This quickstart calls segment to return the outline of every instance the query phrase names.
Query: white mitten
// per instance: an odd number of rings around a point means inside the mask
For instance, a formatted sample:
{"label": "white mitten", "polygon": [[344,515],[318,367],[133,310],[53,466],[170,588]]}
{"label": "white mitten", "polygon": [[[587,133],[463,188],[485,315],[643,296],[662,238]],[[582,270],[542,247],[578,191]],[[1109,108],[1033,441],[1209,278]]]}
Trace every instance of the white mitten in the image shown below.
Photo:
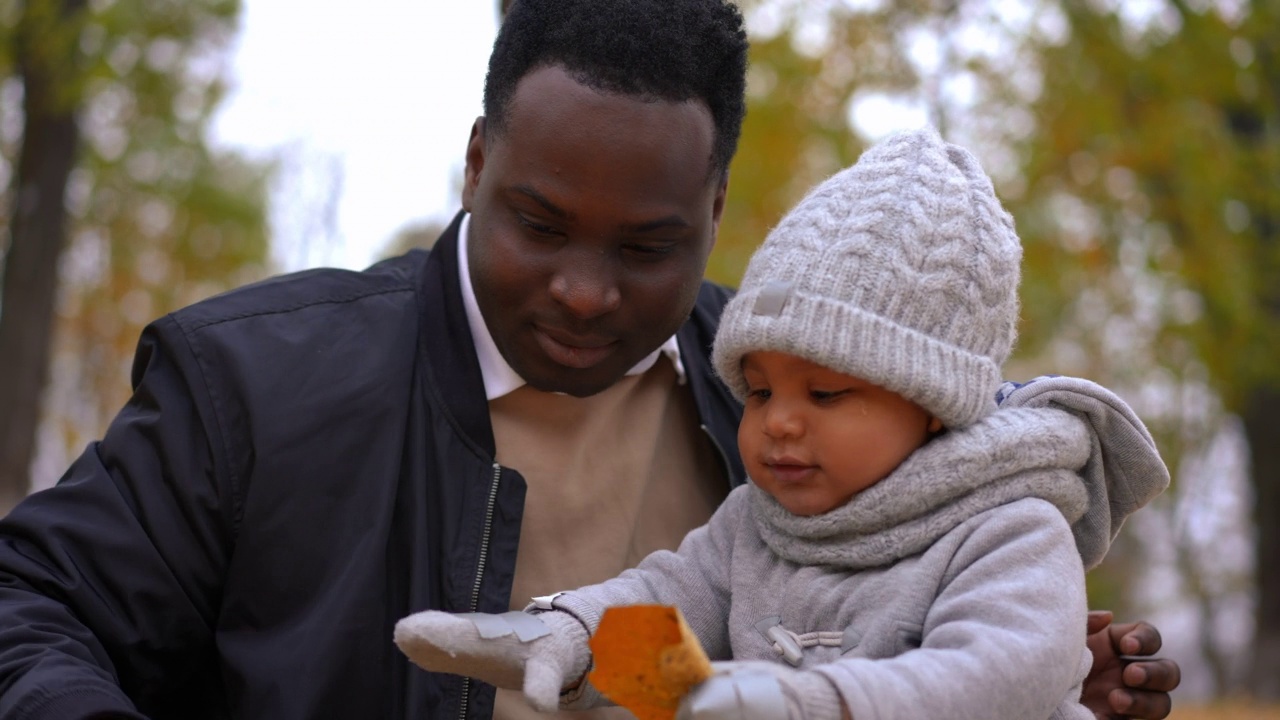
{"label": "white mitten", "polygon": [[541,711],[556,710],[562,688],[581,679],[590,662],[587,629],[577,618],[567,612],[553,611],[532,614],[523,612],[455,614],[437,611],[424,611],[404,618],[397,623],[394,634],[395,644],[416,664],[424,669],[472,677],[501,688],[522,690],[529,703]]}
{"label": "white mitten", "polygon": [[822,674],[768,661],[728,661],[713,663],[714,675],[696,687],[682,700],[676,720],[841,720],[842,704],[834,685]]}

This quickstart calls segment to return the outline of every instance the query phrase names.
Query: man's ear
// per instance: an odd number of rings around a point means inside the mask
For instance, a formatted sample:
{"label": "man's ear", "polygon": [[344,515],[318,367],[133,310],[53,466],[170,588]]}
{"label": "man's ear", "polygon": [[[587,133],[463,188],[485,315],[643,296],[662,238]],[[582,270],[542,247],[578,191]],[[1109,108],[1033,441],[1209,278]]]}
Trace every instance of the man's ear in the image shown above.
{"label": "man's ear", "polygon": [[479,116],[474,123],[471,130],[465,155],[464,184],[462,190],[462,206],[467,212],[471,212],[475,192],[478,185],[485,158],[485,116]]}
{"label": "man's ear", "polygon": [[713,201],[713,212],[712,243],[713,247],[718,237],[718,232],[724,209],[727,195],[728,179],[728,172],[726,171],[723,178],[720,182]]}

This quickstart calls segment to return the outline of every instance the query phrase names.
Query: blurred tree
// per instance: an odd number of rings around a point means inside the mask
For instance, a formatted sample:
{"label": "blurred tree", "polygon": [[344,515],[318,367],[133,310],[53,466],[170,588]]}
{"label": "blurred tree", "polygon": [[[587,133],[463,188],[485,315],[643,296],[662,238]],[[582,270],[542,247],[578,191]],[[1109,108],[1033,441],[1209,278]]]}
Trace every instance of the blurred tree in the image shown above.
{"label": "blurred tree", "polygon": [[728,202],[708,274],[719,281],[735,285],[752,253],[770,229],[810,186],[857,160],[865,141],[895,127],[933,123],[952,139],[978,149],[986,159],[1001,158],[1001,166],[988,168],[998,182],[1007,181],[1016,167],[1013,159],[1000,154],[1011,138],[1029,133],[1022,38],[1036,37],[1043,31],[1032,22],[1034,8],[1044,4],[1028,0],[1025,12],[1010,18],[1004,4],[979,0],[903,0],[896,2],[833,0],[741,0],[751,37],[747,114],[739,150],[732,167]]}
{"label": "blurred tree", "polygon": [[[30,110],[37,85],[19,71],[31,53],[43,62],[53,107],[72,123],[56,145],[73,165],[58,184],[53,176],[39,196],[52,203],[49,219],[34,233],[21,224],[27,195],[20,158],[16,183],[4,182],[11,216],[0,327],[26,326],[20,342],[0,346],[0,449],[0,499],[10,504],[27,490],[41,395],[51,368],[55,378],[44,413],[50,441],[64,452],[97,436],[128,394],[127,371],[137,334],[150,317],[265,274],[267,244],[265,192],[267,169],[209,150],[204,139],[208,120],[221,95],[220,51],[235,30],[238,0],[90,0],[87,5],[55,0],[0,1],[0,92],[24,98],[24,113],[1,116],[4,142],[0,168],[7,170],[11,156],[25,157],[31,143],[40,138],[41,116]],[[9,294],[23,291],[31,271],[48,278],[39,304]],[[39,249],[39,270],[21,264],[27,244]],[[57,319],[50,364],[49,329]],[[22,378],[22,388],[3,388],[16,377]],[[76,127],[83,139],[77,154]]]}
{"label": "blurred tree", "polygon": [[[1224,413],[1242,413],[1250,442],[1256,495],[1258,618],[1254,673],[1280,666],[1276,653],[1277,596],[1280,460],[1280,423],[1257,421],[1275,416],[1278,297],[1276,222],[1277,213],[1276,4],[1152,3],[954,0],[888,2],[833,0],[743,0],[752,36],[748,115],[710,276],[733,284],[753,249],[805,188],[856,158],[865,137],[930,120],[950,139],[976,150],[1018,223],[1026,248],[1023,289],[1024,312],[1015,375],[1052,371],[1081,373],[1123,390],[1151,425],[1176,477],[1183,459],[1202,456],[1223,426]],[[1224,688],[1233,660],[1216,637],[1220,595],[1236,580],[1223,570],[1240,566],[1194,549],[1182,496],[1168,496],[1151,508],[1173,532],[1180,571],[1202,608],[1201,644]],[[1123,604],[1135,560],[1125,539],[1090,577],[1091,602],[1107,608]],[[1269,696],[1273,671],[1253,691]]]}
{"label": "blurred tree", "polygon": [[[23,133],[15,170],[7,159],[2,166],[11,181],[8,227],[3,279],[0,291],[0,426],[0,511],[5,511],[25,494],[40,395],[50,352],[57,260],[66,238],[64,198],[80,139],[75,114],[78,101],[77,36],[85,5],[84,0],[49,1],[24,4],[16,14],[12,9],[0,35],[6,51],[0,59],[0,72],[5,77],[3,94],[14,100],[16,82],[21,86]],[[16,118],[5,117],[5,125],[11,127]]]}
{"label": "blurred tree", "polygon": [[[1182,382],[1203,378],[1228,411],[1242,416],[1248,440],[1254,493],[1256,616],[1250,691],[1261,698],[1280,699],[1280,535],[1280,347],[1280,49],[1275,38],[1280,9],[1275,2],[1194,3],[1173,0],[1137,13],[1116,3],[1062,3],[1070,41],[1043,46],[1044,88],[1034,107],[1038,132],[1022,146],[1027,193],[1020,204],[1028,267],[1046,301],[1026,302],[1047,327],[1061,327],[1062,314],[1080,306],[1069,301],[1101,290],[1139,320],[1102,329],[1114,344],[1147,348],[1146,354],[1128,357],[1134,372],[1157,367]],[[1168,425],[1162,446],[1173,464],[1197,448],[1185,422]],[[1191,559],[1180,545],[1187,582],[1196,593],[1222,558]],[[1220,691],[1231,685],[1230,661],[1205,638]]]}

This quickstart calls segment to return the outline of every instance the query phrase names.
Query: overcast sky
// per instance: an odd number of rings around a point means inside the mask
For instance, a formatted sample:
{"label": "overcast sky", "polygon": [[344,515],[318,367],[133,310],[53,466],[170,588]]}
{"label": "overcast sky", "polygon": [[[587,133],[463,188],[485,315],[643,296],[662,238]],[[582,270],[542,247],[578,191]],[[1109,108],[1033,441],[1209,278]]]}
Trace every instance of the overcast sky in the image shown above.
{"label": "overcast sky", "polygon": [[353,268],[366,266],[400,228],[426,220],[444,221],[458,208],[457,185],[461,177],[464,149],[471,124],[480,113],[483,77],[497,22],[495,1],[367,0],[358,6],[334,0],[246,0],[240,30],[227,62],[231,92],[215,119],[212,136],[215,145],[238,149],[254,157],[275,158],[282,164],[273,191],[273,228],[282,270],[322,264]]}
{"label": "overcast sky", "polygon": [[[468,132],[481,107],[484,73],[496,29],[496,0],[368,0],[356,10],[350,3],[333,0],[244,0],[240,31],[227,53],[226,73],[231,92],[215,117],[211,138],[214,144],[278,163],[271,199],[274,254],[282,271],[325,265],[360,269],[376,259],[397,232],[419,222],[445,223],[459,207],[458,193]],[[869,138],[926,121],[921,107],[871,95],[855,105],[852,120]],[[753,12],[752,33],[773,33],[777,12]],[[924,61],[930,45],[917,42]]]}

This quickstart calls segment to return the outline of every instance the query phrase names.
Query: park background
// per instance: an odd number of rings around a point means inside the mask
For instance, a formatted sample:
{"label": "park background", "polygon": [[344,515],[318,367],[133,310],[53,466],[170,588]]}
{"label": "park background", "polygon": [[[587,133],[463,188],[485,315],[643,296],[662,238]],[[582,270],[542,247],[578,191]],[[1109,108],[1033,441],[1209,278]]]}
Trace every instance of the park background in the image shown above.
{"label": "park background", "polygon": [[[1268,0],[741,0],[752,42],[748,112],[710,277],[733,285],[766,232],[809,186],[854,161],[867,144],[894,130],[929,123],[978,154],[1017,223],[1025,250],[1020,341],[1005,376],[1018,380],[1049,372],[1087,376],[1113,388],[1133,405],[1154,433],[1175,479],[1170,490],[1130,520],[1105,563],[1088,577],[1092,605],[1155,621],[1185,674],[1172,717],[1280,717],[1280,467],[1280,5]],[[171,309],[272,274],[325,264],[356,269],[409,247],[428,245],[457,209],[466,137],[479,108],[485,63],[499,18],[498,1],[455,3],[369,0],[359,6],[326,0],[0,0],[0,510],[53,481],[126,401],[132,348],[145,322]]]}

